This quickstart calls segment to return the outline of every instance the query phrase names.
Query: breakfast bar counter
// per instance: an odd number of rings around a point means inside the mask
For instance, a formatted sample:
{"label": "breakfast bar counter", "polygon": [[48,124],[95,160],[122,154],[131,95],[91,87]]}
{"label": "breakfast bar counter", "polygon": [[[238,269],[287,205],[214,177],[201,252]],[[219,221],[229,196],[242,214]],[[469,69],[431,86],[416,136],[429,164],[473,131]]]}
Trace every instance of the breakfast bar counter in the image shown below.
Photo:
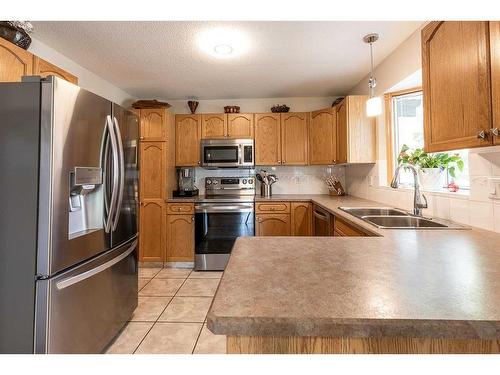
{"label": "breakfast bar counter", "polygon": [[227,353],[500,353],[500,234],[477,229],[465,230],[385,230],[377,228],[340,210],[338,206],[384,206],[378,203],[352,197],[313,196],[311,200],[353,224],[365,228],[379,236],[367,237],[244,237],[237,240],[207,319],[208,328],[215,334],[227,335]]}

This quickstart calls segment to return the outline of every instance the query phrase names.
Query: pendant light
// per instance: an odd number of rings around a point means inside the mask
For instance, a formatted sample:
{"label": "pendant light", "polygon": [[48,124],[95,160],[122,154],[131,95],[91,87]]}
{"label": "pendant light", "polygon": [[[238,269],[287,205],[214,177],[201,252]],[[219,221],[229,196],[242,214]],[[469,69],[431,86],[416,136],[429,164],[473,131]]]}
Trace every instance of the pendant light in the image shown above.
{"label": "pendant light", "polygon": [[370,77],[368,81],[369,91],[369,98],[366,103],[366,110],[367,116],[371,117],[380,115],[382,112],[382,103],[381,98],[374,95],[374,90],[377,83],[373,73],[374,66],[373,61],[373,43],[379,39],[379,34],[374,33],[364,36],[363,41],[370,45],[371,69],[370,73]]}

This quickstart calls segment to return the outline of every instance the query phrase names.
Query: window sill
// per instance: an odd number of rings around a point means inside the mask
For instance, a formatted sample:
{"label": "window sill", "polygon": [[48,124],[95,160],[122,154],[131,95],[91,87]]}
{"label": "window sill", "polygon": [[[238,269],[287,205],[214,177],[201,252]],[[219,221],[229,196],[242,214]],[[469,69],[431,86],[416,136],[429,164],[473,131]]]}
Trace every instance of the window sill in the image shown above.
{"label": "window sill", "polygon": [[[470,194],[470,190],[462,189],[456,192],[450,192],[446,189],[438,190],[429,190],[421,188],[420,191],[429,195],[448,197],[453,197],[459,199],[465,199],[463,200],[469,199]],[[413,187],[398,187],[397,190],[402,191],[413,192]],[[389,186],[380,186],[380,188],[390,190],[395,190]]]}

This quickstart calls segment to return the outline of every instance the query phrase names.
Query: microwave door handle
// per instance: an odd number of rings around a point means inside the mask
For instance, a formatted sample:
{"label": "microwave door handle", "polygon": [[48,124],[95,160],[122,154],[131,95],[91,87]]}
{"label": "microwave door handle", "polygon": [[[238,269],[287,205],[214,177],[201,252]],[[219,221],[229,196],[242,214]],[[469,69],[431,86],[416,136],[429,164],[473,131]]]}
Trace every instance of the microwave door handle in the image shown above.
{"label": "microwave door handle", "polygon": [[242,150],[243,146],[244,145],[240,144],[238,146],[238,165],[242,165]]}
{"label": "microwave door handle", "polygon": [[113,122],[117,144],[117,149],[119,169],[118,184],[118,196],[116,204],[116,209],[113,221],[112,230],[114,231],[117,227],[119,216],[121,211],[121,207],[123,199],[124,187],[124,176],[125,172],[124,163],[124,153],[122,139],[120,130],[118,122],[116,118],[117,117],[113,117]]}

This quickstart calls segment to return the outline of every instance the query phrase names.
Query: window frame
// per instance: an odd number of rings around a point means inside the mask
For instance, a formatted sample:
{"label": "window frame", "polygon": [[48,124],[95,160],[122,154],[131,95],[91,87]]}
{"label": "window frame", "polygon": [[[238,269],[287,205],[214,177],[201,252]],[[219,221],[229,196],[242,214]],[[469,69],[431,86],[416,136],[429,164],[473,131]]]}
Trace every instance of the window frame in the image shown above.
{"label": "window frame", "polygon": [[393,103],[393,98],[396,97],[411,94],[413,93],[422,92],[422,86],[391,92],[384,95],[385,116],[386,130],[386,148],[387,170],[387,185],[390,185],[393,176],[395,171],[395,166],[396,162],[395,157],[396,153],[394,148],[395,146],[395,133]]}
{"label": "window frame", "polygon": [[[423,91],[421,86],[387,93],[384,96],[386,133],[387,177],[387,185],[389,186],[392,180],[395,170],[397,154],[398,154],[395,149],[395,131],[394,110],[393,98],[421,92],[423,96]],[[469,185],[460,187],[461,190],[470,191],[470,180]],[[446,185],[448,185],[450,177],[449,173],[446,173]],[[425,133],[425,126],[423,129]]]}

